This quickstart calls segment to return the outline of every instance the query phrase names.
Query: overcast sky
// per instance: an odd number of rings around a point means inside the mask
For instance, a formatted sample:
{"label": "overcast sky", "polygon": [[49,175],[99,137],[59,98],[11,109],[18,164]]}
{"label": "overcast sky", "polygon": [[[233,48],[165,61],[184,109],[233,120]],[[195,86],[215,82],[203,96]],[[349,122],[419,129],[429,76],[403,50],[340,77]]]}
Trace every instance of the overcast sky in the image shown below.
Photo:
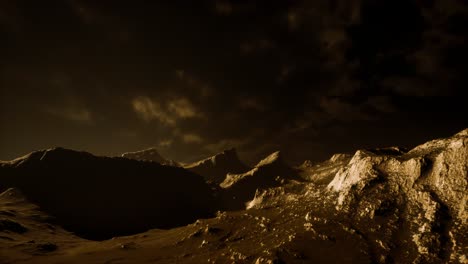
{"label": "overcast sky", "polygon": [[193,161],[231,147],[237,147],[241,156],[247,163],[254,163],[274,150],[282,150],[291,163],[296,164],[306,159],[321,160],[336,152],[349,152],[359,148],[398,145],[413,146],[432,138],[449,136],[468,126],[467,118],[463,115],[466,105],[468,47],[467,43],[468,3],[460,0],[429,1],[393,0],[244,1],[212,0],[191,1],[173,0],[169,1],[21,0],[0,0],[0,159],[8,160],[35,150],[57,146],[87,151],[101,155],[116,155],[155,146],[165,157],[181,161]]}

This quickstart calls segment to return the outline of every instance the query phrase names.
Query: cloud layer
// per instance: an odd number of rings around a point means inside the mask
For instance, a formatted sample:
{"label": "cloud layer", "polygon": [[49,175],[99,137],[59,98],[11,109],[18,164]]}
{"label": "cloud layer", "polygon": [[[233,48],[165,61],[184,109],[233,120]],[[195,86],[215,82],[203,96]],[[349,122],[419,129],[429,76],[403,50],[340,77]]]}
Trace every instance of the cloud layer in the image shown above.
{"label": "cloud layer", "polygon": [[[0,2],[0,96],[1,138],[0,159],[8,159],[37,148],[59,145],[110,155],[156,146],[169,158],[190,161],[232,147],[238,147],[243,157],[253,163],[270,151],[281,149],[296,163],[304,159],[324,159],[331,153],[382,144],[414,144],[424,141],[428,132],[434,136],[444,136],[466,126],[462,108],[468,73],[465,65],[468,60],[467,41],[464,24],[468,15],[468,5],[460,1],[372,0],[261,1],[204,0],[191,3],[179,0],[168,3],[140,1],[115,1],[111,3],[83,0],[33,2],[25,0]],[[33,137],[23,131],[36,131]]]}
{"label": "cloud layer", "polygon": [[144,121],[149,122],[153,120],[157,120],[162,124],[172,126],[176,126],[178,121],[180,120],[196,118],[200,118],[202,114],[198,112],[194,105],[186,98],[180,98],[164,102],[155,101],[148,97],[144,96],[140,96],[135,98],[131,101],[132,106],[134,110]]}

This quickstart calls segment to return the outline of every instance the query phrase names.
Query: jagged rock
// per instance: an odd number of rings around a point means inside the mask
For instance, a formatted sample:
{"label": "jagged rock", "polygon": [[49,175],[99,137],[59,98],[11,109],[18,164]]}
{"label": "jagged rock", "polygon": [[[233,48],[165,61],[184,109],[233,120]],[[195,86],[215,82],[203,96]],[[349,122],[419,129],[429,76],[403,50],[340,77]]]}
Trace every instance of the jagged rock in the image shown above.
{"label": "jagged rock", "polygon": [[223,203],[225,207],[231,210],[245,208],[247,202],[253,198],[257,190],[258,189],[262,189],[279,186],[287,180],[298,179],[297,172],[286,164],[278,151],[261,160],[252,170],[242,174],[228,174],[225,180],[220,185],[223,190]]}
{"label": "jagged rock", "polygon": [[247,172],[240,174],[228,173],[225,179],[220,185],[223,188],[228,188],[248,177],[252,177],[252,176],[256,175],[260,168],[264,170],[267,168],[272,169],[277,169],[277,171],[272,173],[279,175],[284,171],[287,170],[287,171],[291,170],[283,161],[280,157],[280,151],[273,153],[259,162],[253,169]]}
{"label": "jagged rock", "polygon": [[304,163],[297,167],[302,168],[310,168],[314,166],[315,165],[314,162],[311,161],[311,160],[307,160],[303,162]]}
{"label": "jagged rock", "polygon": [[351,157],[351,155],[347,154],[340,153],[339,154],[335,154],[328,160],[332,163],[334,162],[345,161],[343,162],[348,162]]}
{"label": "jagged rock", "polygon": [[330,159],[324,162],[314,164],[310,161],[305,161],[302,165],[298,167],[299,175],[304,179],[312,182],[316,184],[325,185],[329,184],[333,179],[335,175],[339,170],[349,162],[352,156],[348,154],[334,154]]}
{"label": "jagged rock", "polygon": [[184,166],[184,168],[200,175],[205,178],[207,182],[217,185],[224,181],[228,173],[236,174],[237,173],[241,173],[249,170],[248,166],[247,166],[239,160],[236,149],[230,149],[222,152],[214,156],[191,164]]}
{"label": "jagged rock", "polygon": [[168,228],[188,224],[199,218],[211,215],[215,208],[211,190],[200,176],[181,168],[166,166],[153,162],[143,162],[122,158],[98,157],[88,153],[56,148],[35,152],[10,162],[5,163],[0,174],[0,191],[13,187],[19,189],[31,202],[40,206],[46,213],[55,217],[58,223],[67,229],[87,238],[100,239],[140,232],[153,228]]}
{"label": "jagged rock", "polygon": [[257,189],[253,199],[250,201],[246,203],[246,209],[259,208],[267,208],[268,206],[272,206],[272,199],[275,203],[274,198],[280,196],[284,197],[285,193],[285,191],[283,187],[276,187],[278,188],[263,189],[261,190]]}
{"label": "jagged rock", "polygon": [[367,151],[377,155],[382,155],[397,156],[402,155],[408,152],[408,149],[394,146],[395,147],[377,148],[371,149],[367,149]]}
{"label": "jagged rock", "polygon": [[122,154],[121,156],[125,158],[137,160],[142,161],[150,161],[159,163],[163,165],[173,166],[177,167],[181,166],[179,163],[173,160],[168,160],[161,156],[157,149],[153,148],[148,148],[150,149],[142,150],[143,151],[130,152]]}
{"label": "jagged rock", "polygon": [[[459,246],[460,242],[466,246],[466,238],[468,214],[466,208],[467,199],[468,143],[467,129],[450,138],[434,140],[419,146],[407,152],[394,151],[390,153],[370,151],[357,151],[347,166],[341,169],[327,188],[337,193],[338,197],[336,201],[337,209],[346,212],[352,213],[356,226],[361,226],[361,230],[370,230],[380,221],[380,228],[390,232],[381,243],[392,245],[391,237],[398,237],[399,243],[406,250],[384,247],[382,255],[391,255],[394,261],[399,262],[412,260],[418,262],[434,263],[445,262],[456,262],[466,254],[466,250]],[[371,232],[367,236],[378,236]]]}

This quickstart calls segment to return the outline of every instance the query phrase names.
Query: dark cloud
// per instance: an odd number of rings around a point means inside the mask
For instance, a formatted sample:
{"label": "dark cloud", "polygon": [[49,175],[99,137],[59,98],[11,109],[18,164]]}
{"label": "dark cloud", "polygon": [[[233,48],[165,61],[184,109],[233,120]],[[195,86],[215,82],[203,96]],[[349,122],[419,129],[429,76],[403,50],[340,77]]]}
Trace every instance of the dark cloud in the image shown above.
{"label": "dark cloud", "polygon": [[233,11],[233,6],[231,2],[227,0],[218,0],[220,1],[215,1],[215,10],[218,14],[223,15],[231,15]]}
{"label": "dark cloud", "polygon": [[156,146],[169,158],[190,161],[232,147],[238,147],[242,156],[250,163],[271,151],[281,148],[294,163],[306,159],[322,159],[332,153],[381,144],[417,144],[428,133],[434,136],[444,136],[466,126],[462,113],[463,93],[466,86],[467,36],[465,28],[468,6],[461,1],[371,0],[339,1],[243,1],[207,0],[192,2],[178,0],[170,2],[62,0],[32,1],[19,0],[0,2],[0,49],[1,135],[0,159],[8,159],[37,148],[59,145],[109,155]]}
{"label": "dark cloud", "polygon": [[89,123],[92,122],[92,113],[85,108],[82,108],[70,106],[64,106],[66,107],[58,108],[47,108],[46,107],[45,112],[58,117],[64,118],[68,120],[85,123]]}

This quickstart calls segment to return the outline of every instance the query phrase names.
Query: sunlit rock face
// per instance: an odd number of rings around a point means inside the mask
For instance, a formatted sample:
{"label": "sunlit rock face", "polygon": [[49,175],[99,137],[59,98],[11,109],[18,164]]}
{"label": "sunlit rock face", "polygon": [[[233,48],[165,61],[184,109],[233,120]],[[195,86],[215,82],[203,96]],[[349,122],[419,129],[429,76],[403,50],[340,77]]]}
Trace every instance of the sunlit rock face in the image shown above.
{"label": "sunlit rock face", "polygon": [[[467,222],[468,214],[466,208],[467,201],[468,141],[468,130],[464,130],[451,138],[434,140],[419,146],[406,153],[397,151],[390,154],[358,150],[349,163],[340,170],[326,188],[338,196],[335,202],[337,211],[349,213],[354,220],[356,226],[369,231],[366,236],[378,238],[382,245],[376,254],[384,256],[391,255],[395,262],[404,262],[411,258],[420,263],[443,261],[458,262],[466,259],[466,249],[459,244],[466,245],[468,231]],[[387,232],[384,237],[381,232]],[[399,245],[395,244],[396,237]]]}
{"label": "sunlit rock face", "polygon": [[[275,180],[279,180],[291,177],[295,173],[293,169],[288,166],[284,161],[279,151],[277,151],[268,156],[262,160],[251,170],[241,174],[235,174],[229,173],[226,177],[224,181],[220,185],[221,187],[226,189],[238,184],[249,179],[259,177],[260,174],[264,174],[267,178],[274,178]],[[258,182],[265,182],[269,179],[263,179]]]}
{"label": "sunlit rock face", "polygon": [[238,157],[236,149],[230,149],[222,152],[216,155],[200,161],[184,166],[187,170],[191,171],[200,175],[209,183],[217,185],[224,181],[228,173],[229,174],[242,173],[249,170],[248,166],[243,163]]}
{"label": "sunlit rock face", "polygon": [[353,155],[345,154],[334,154],[330,159],[324,162],[315,164],[308,160],[298,167],[299,175],[304,179],[320,185],[327,185],[333,180],[336,173],[344,166],[349,163],[349,162]]}
{"label": "sunlit rock face", "polygon": [[157,149],[153,148],[150,148],[145,150],[133,152],[129,152],[122,154],[122,157],[141,161],[150,161],[159,163],[163,165],[173,166],[177,167],[181,165],[177,162],[173,160],[168,160],[161,156]]}

